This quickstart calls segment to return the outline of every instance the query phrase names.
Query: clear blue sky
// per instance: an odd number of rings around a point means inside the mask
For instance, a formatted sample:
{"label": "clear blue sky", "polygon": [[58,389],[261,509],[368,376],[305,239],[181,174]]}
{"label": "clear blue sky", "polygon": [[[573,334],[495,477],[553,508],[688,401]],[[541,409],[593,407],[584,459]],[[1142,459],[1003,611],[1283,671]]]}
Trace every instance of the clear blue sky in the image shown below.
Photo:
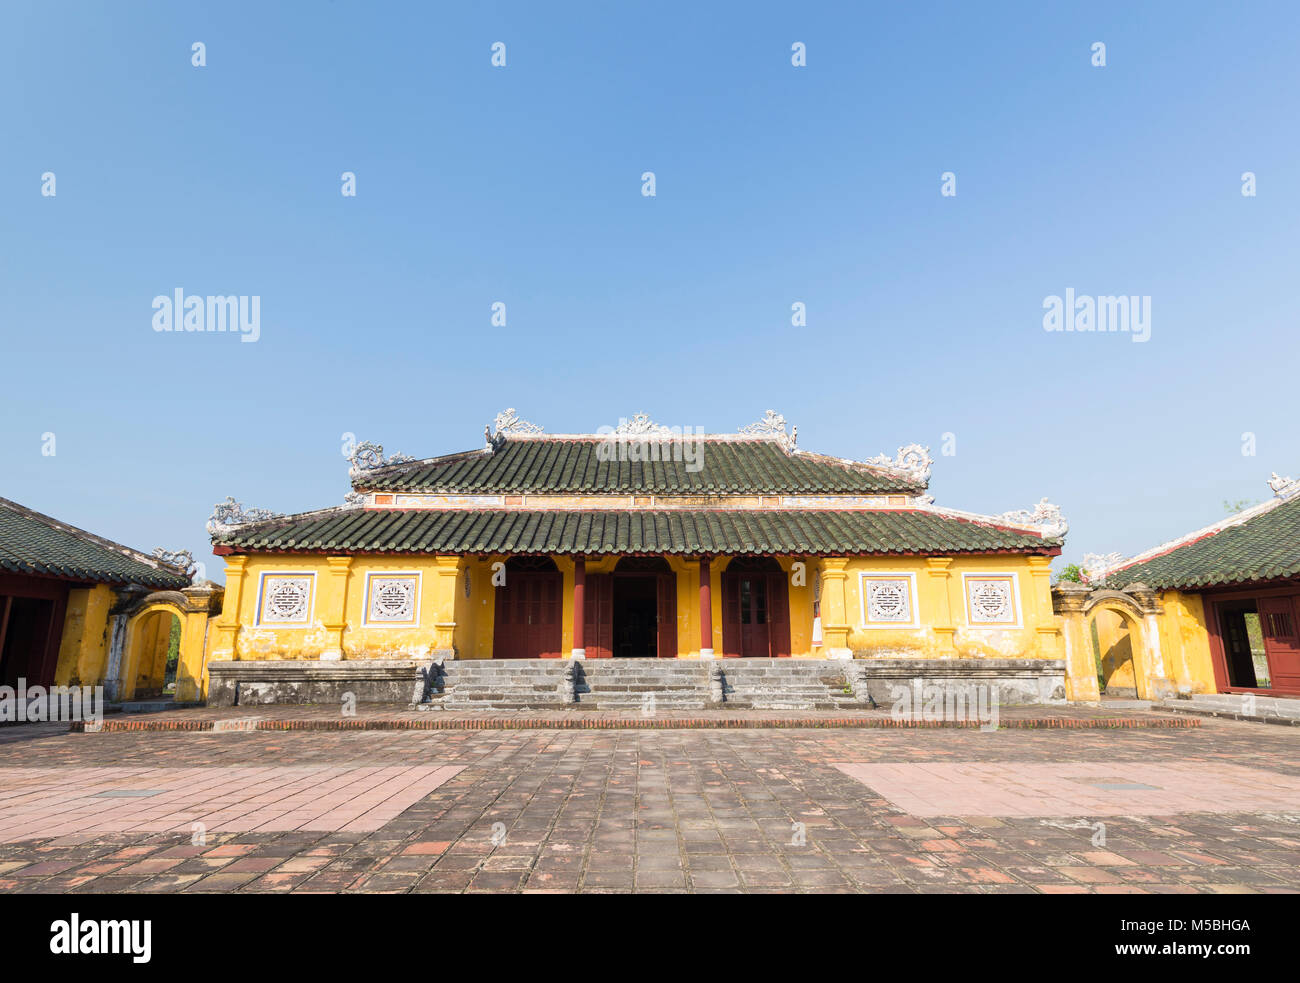
{"label": "clear blue sky", "polygon": [[[801,447],[859,459],[920,440],[936,454],[932,490],[941,505],[995,513],[1051,497],[1073,523],[1065,554],[1139,550],[1223,516],[1223,499],[1265,499],[1269,471],[1300,475],[1300,431],[1295,422],[1300,209],[1300,7],[1293,2],[1211,8],[1196,4],[724,4],[58,3],[8,1],[0,12],[0,406],[0,494],[141,548],[190,548],[217,574],[202,525],[220,498],[290,512],[339,503],[348,487],[342,433],[420,457],[480,446],[483,427],[506,405],[555,432],[590,431],[643,409],[663,424],[730,431],[774,407],[799,427]],[[260,295],[261,339],[153,332],[151,299],[180,287],[188,293]],[[1046,333],[1041,326],[1045,296],[1077,292],[1152,296],[1152,338]],[[1241,172],[1257,173],[1258,197],[1241,196]],[[808,328],[790,327],[793,302],[807,304]],[[357,197],[340,195],[341,172],[357,173]],[[957,173],[957,197],[940,196],[942,172]],[[489,326],[495,301],[507,303],[507,328]],[[489,64],[494,41],[507,44],[507,67]],[[657,198],[640,195],[645,170],[657,174]],[[807,44],[807,67],[791,67],[794,41]],[[1106,43],[1106,68],[1091,65],[1092,42]],[[193,42],[206,44],[207,67],[191,66]],[[56,173],[56,198],[40,195],[44,172]],[[956,434],[956,456],[939,455],[944,432]],[[1245,431],[1256,435],[1257,456],[1242,456]],[[56,456],[41,455],[45,432],[56,434]]]}

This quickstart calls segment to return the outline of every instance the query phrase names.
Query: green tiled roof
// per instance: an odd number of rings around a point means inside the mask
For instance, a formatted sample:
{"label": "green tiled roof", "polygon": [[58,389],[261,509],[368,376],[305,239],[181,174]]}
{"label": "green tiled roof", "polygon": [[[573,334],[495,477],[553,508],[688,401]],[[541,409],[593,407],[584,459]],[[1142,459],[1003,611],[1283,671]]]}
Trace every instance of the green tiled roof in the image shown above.
{"label": "green tiled roof", "polygon": [[161,589],[178,589],[189,585],[189,579],[171,567],[160,566],[143,554],[26,508],[0,497],[0,572],[23,574],[42,574],[71,580],[118,584],[134,583]]}
{"label": "green tiled roof", "polygon": [[600,460],[599,454],[601,439],[547,438],[503,439],[494,448],[393,465],[357,475],[353,485],[360,489],[448,494],[777,494],[840,494],[921,493],[926,485],[913,476],[889,469],[803,452],[787,453],[778,442],[763,439],[741,440],[701,439],[698,457],[699,471],[687,460],[634,461]]}
{"label": "green tiled roof", "polygon": [[592,510],[579,511],[338,509],[258,522],[217,537],[214,544],[246,551],[403,552],[411,553],[730,554],[838,555],[846,554],[1008,552],[1056,552],[1062,540],[923,510],[872,511]]}
{"label": "green tiled roof", "polygon": [[1156,589],[1196,588],[1294,577],[1300,574],[1300,494],[1238,524],[1213,532],[1147,560],[1107,573],[1106,586],[1122,587],[1137,581]]}

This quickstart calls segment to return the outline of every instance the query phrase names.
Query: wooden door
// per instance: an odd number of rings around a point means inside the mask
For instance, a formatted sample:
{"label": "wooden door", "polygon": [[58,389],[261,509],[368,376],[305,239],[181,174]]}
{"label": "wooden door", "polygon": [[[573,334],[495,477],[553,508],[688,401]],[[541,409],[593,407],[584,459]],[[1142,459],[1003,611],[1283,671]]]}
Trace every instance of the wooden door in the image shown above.
{"label": "wooden door", "polygon": [[1294,597],[1273,597],[1258,599],[1258,608],[1266,655],[1269,663],[1271,688],[1287,692],[1300,692],[1300,625],[1297,620]]}
{"label": "wooden door", "polygon": [[498,588],[495,611],[493,657],[500,659],[541,658],[557,658],[561,656],[562,575],[557,572],[520,571],[508,572],[505,586]]}
{"label": "wooden door", "polygon": [[585,639],[586,658],[611,658],[613,653],[613,604],[612,577],[608,574],[588,574],[586,578],[584,605]]}
{"label": "wooden door", "polygon": [[787,657],[791,655],[789,604],[787,584],[788,580],[784,574],[768,574],[769,651],[770,657]]}
{"label": "wooden door", "polygon": [[676,582],[674,574],[659,574],[657,578],[657,654],[659,658],[677,658],[676,593]]}
{"label": "wooden door", "polygon": [[738,578],[739,612],[741,635],[741,656],[745,658],[769,657],[769,645],[768,577],[764,574],[743,574]]}

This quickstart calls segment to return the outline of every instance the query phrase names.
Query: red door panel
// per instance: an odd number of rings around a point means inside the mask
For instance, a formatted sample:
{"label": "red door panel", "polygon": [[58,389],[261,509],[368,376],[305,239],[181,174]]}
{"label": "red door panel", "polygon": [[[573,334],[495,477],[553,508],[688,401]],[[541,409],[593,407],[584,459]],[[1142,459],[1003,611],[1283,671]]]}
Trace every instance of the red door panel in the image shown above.
{"label": "red door panel", "polygon": [[587,574],[584,607],[586,658],[612,658],[612,578],[607,574]]}
{"label": "red door panel", "polygon": [[721,578],[722,594],[722,619],[723,657],[741,657],[741,631],[739,609],[739,597],[737,587],[737,577],[724,573]]}
{"label": "red door panel", "polygon": [[1272,688],[1289,692],[1300,692],[1300,621],[1297,617],[1295,599],[1290,597],[1259,598],[1258,607],[1266,654],[1270,669]]}
{"label": "red door panel", "polygon": [[676,585],[675,576],[660,574],[657,579],[657,654],[659,658],[676,658],[677,654],[676,595]]}
{"label": "red door panel", "polygon": [[784,574],[770,574],[768,584],[769,637],[771,657],[787,657],[791,654],[789,609],[788,600],[787,579]]}
{"label": "red door panel", "polygon": [[493,657],[500,659],[535,658],[557,658],[561,655],[562,633],[562,576],[557,572],[513,572],[508,574],[506,586],[498,588],[494,621]]}

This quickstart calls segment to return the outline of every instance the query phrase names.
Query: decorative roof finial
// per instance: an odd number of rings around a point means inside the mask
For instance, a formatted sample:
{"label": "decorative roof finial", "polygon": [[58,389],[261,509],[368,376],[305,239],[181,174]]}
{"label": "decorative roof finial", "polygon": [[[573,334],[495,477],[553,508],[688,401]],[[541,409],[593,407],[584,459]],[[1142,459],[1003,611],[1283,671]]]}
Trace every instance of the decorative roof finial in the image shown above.
{"label": "decorative roof finial", "polygon": [[775,440],[788,452],[793,451],[795,444],[795,437],[786,432],[786,421],[784,416],[768,408],[761,420],[738,428],[740,434]]}
{"label": "decorative roof finial", "polygon": [[1008,523],[1036,528],[1043,536],[1051,538],[1062,537],[1067,533],[1069,526],[1063,515],[1060,507],[1051,503],[1044,497],[1030,510],[1014,510],[1003,513],[998,519]]}
{"label": "decorative roof finial", "polygon": [[1274,471],[1267,483],[1276,496],[1286,498],[1300,490],[1300,482],[1293,478],[1286,476],[1280,476]]}
{"label": "decorative roof finial", "polygon": [[160,547],[153,550],[152,557],[163,564],[182,570],[186,576],[192,579],[197,569],[197,565],[190,550],[170,551]]}
{"label": "decorative roof finial", "polygon": [[494,441],[503,437],[537,435],[544,433],[543,427],[520,418],[514,408],[508,408],[495,417],[490,441]]}
{"label": "decorative roof finial", "polygon": [[214,506],[214,511],[206,525],[207,532],[214,537],[228,532],[241,525],[281,517],[283,513],[257,508],[246,508],[232,497],[228,497],[225,501]]}
{"label": "decorative roof finial", "polygon": [[395,464],[413,462],[415,458],[398,453],[385,457],[382,445],[372,441],[364,441],[356,444],[348,458],[351,463],[350,475],[355,476],[364,472]]}
{"label": "decorative roof finial", "polygon": [[933,460],[928,447],[914,443],[899,448],[896,458],[892,459],[884,453],[869,459],[866,464],[879,466],[906,473],[920,483],[929,482]]}

